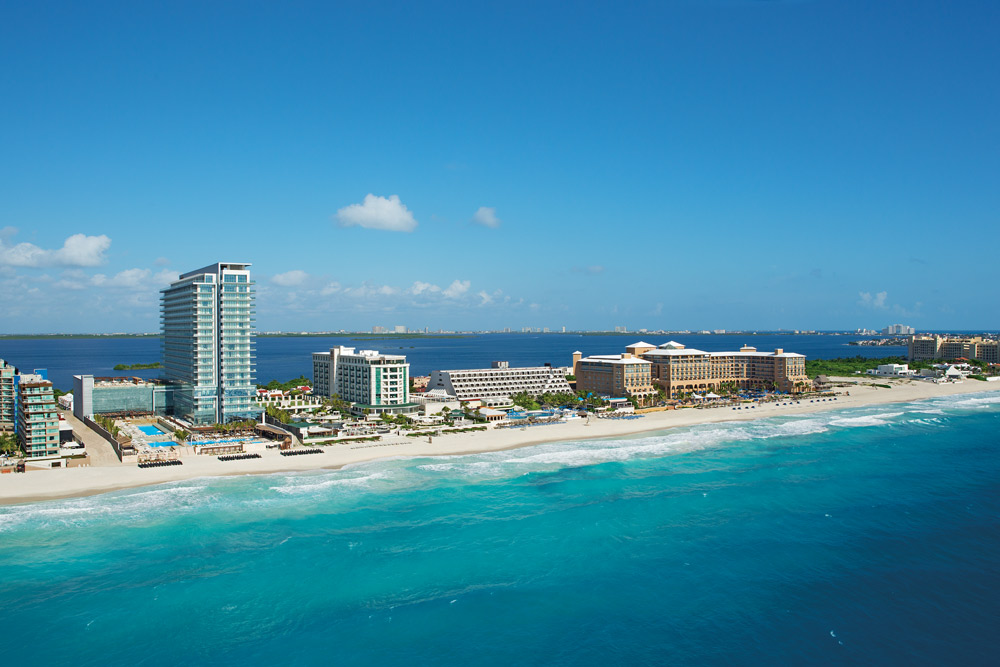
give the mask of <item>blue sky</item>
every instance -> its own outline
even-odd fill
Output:
[[[0,2],[0,302],[4,332],[156,331],[159,287],[178,273],[216,261],[252,261],[258,285],[258,326],[264,330],[366,329],[373,325],[470,329],[529,326],[583,328],[858,328],[901,322],[925,329],[1000,328],[995,299],[1000,167],[1000,3],[678,0],[628,3],[530,3]]]

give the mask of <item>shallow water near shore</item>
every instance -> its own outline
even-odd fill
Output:
[[[3,648],[9,664],[343,663],[352,664],[438,663],[539,664],[674,663],[727,664],[845,662],[921,664],[989,664],[996,658],[993,639],[1000,609],[1000,395],[984,394],[736,423],[710,424],[626,438],[554,443],[476,455],[381,461],[331,471],[193,480],[87,497],[0,508],[0,606],[16,624],[18,639]]]

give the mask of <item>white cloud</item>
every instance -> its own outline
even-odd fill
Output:
[[[104,254],[110,246],[111,240],[106,235],[92,236],[77,234],[68,237],[61,248],[54,250],[47,250],[28,242],[8,246],[2,239],[3,235],[10,236],[11,227],[5,227],[0,237],[0,265],[31,267],[70,266],[97,266],[105,262]]]
[[[859,292],[860,299],[858,303],[863,306],[871,308],[882,309],[886,308],[887,292],[883,291],[873,295],[869,292]]]
[[[90,281],[92,285],[99,287],[112,288],[133,288],[144,286],[151,276],[151,271],[147,269],[134,268],[121,271],[114,276],[109,278],[103,274],[96,274],[92,276]]]
[[[275,275],[271,278],[271,282],[281,286],[288,287],[299,285],[306,281],[309,275],[304,271],[298,269]]]
[[[151,271],[147,269],[134,268],[121,271],[113,277],[113,283],[117,286],[130,288],[139,286],[149,279],[151,275]]]
[[[177,280],[180,274],[176,271],[168,269],[164,269],[153,275],[153,282],[158,286],[166,286]]]
[[[11,226],[6,226],[0,229],[0,239],[5,239],[10,238],[14,236],[18,233],[19,229],[15,227]]]
[[[389,285],[371,285],[367,282],[357,287],[352,287],[344,288],[343,293],[350,296],[358,298],[366,299],[379,296],[390,296],[398,293],[399,290]]]
[[[161,288],[176,280],[179,274],[175,270],[164,269],[154,273],[149,269],[133,268],[124,270],[112,276],[100,273],[89,276],[79,269],[71,269],[63,271],[60,279],[53,283],[56,288],[67,290],[82,290],[89,286],[105,289],[124,289],[154,295]]]
[[[485,291],[481,291],[477,294],[481,299],[480,305],[486,305],[492,303],[493,299],[491,295]]]
[[[53,286],[59,289],[66,290],[83,290],[85,286],[84,282],[70,279],[64,278],[55,282]]]
[[[335,216],[340,227],[359,226],[365,228],[392,231],[412,232],[418,224],[413,215],[401,201],[397,195],[391,195],[388,199],[368,193],[361,204],[353,204],[339,209]]]
[[[321,291],[321,295],[325,296],[329,296],[337,293],[341,291],[341,286],[339,282],[334,281],[327,284]]]
[[[441,291],[441,287],[427,282],[415,281],[409,290],[412,295],[419,295],[423,293],[436,293]]]
[[[442,293],[445,297],[454,299],[466,293],[469,289],[471,285],[471,281],[465,280],[466,281],[455,280],[448,288],[444,289]]]
[[[500,226],[501,220],[496,215],[496,209],[493,207],[487,207],[483,206],[478,209],[473,216],[472,220],[476,223],[489,228],[496,228]]]
[[[12,246],[8,246],[0,241],[0,263],[11,266],[35,267],[45,264],[45,260],[52,251],[47,251],[29,243],[22,243]]]
[[[155,260],[154,264],[157,266],[166,266],[170,264],[170,260],[165,257],[160,257]]]
[[[95,266],[105,263],[104,254],[110,246],[111,242],[110,238],[105,235],[95,236],[87,236],[83,234],[75,234],[66,239],[62,248],[54,252],[56,263],[68,266]]]

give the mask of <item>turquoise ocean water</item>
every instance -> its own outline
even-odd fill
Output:
[[[198,480],[75,499],[0,508],[0,605],[5,623],[0,654],[5,665],[382,664],[997,664],[1000,648],[1000,394],[993,393],[811,415],[702,426],[615,440],[557,443],[483,455],[384,461],[336,471]]]

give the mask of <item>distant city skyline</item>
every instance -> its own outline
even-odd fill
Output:
[[[711,330],[878,330],[900,322],[921,331],[997,330],[1000,314],[991,306],[997,273],[988,252],[1000,238],[1000,137],[993,118],[1000,99],[1000,6],[990,2],[890,4],[736,0],[676,1],[644,5],[464,4],[295,5],[142,5],[114,1],[76,5],[12,4],[0,10],[6,103],[0,110],[4,149],[0,154],[0,333],[157,332],[159,291],[182,273],[216,261],[252,261],[257,285],[257,326],[262,331],[370,330],[372,326],[466,330],[520,328]]]

